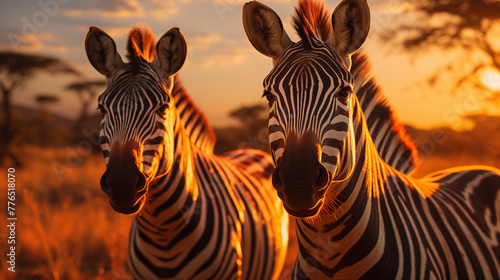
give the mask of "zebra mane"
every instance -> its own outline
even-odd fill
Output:
[[[128,58],[134,69],[139,69],[142,61],[152,62],[156,53],[156,41],[155,37],[150,28],[146,25],[142,26],[134,26],[131,30],[129,34],[127,45],[127,53],[126,57]]]
[[[195,105],[187,91],[184,87],[177,74],[174,78],[174,85],[172,91],[172,95],[174,99],[175,106],[184,125],[186,132],[189,136],[192,143],[201,150],[206,153],[212,154],[215,146],[216,138],[212,128],[205,116]]]
[[[293,26],[300,38],[301,38],[306,49],[311,49],[311,38],[314,38],[326,41],[330,35],[332,27],[328,9],[327,9],[322,1],[321,2],[314,0],[300,0],[297,7],[295,9],[295,14],[292,19]]]
[[[380,155],[385,162],[400,171],[407,174],[419,166],[420,161],[416,145],[413,140],[407,133],[404,127],[398,120],[391,106],[382,90],[371,74],[371,65],[366,55],[363,52],[359,51],[352,56],[352,62],[351,73],[355,80],[354,90],[363,110],[370,133]]]

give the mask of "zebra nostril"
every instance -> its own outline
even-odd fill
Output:
[[[136,184],[136,190],[139,191],[143,190],[146,184],[146,176],[141,172],[139,172]]]
[[[272,183],[275,189],[278,190],[278,191],[283,189],[283,185],[280,174],[281,169],[278,165],[273,172],[272,177]]]
[[[102,176],[100,180],[100,185],[102,190],[107,194],[109,193],[110,189],[108,184],[107,183],[107,170]]]
[[[329,173],[327,169],[322,164],[321,166],[320,164],[318,177],[317,177],[315,182],[314,183],[314,187],[318,190],[322,189],[323,188],[328,185],[329,181]]]

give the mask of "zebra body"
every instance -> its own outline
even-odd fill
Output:
[[[288,238],[288,217],[282,208],[270,181],[273,165],[269,155],[255,150],[237,150],[218,157],[212,154],[215,139],[203,115],[199,113],[178,81],[172,79],[184,62],[186,51],[184,38],[177,28],[172,29],[159,40],[155,50],[154,35],[147,29],[133,28],[129,36],[128,49],[129,63],[123,63],[111,38],[100,29],[92,26],[86,38],[86,51],[92,65],[107,78],[107,89],[99,98],[99,107],[103,113],[100,140],[107,168],[101,180],[101,188],[109,196],[110,204],[116,211],[127,214],[136,213],[130,233],[128,262],[132,274],[139,279],[274,279],[278,277],[284,262]]]
[[[437,172],[419,180],[414,179],[386,164],[377,153],[358,102],[356,100],[354,124],[356,139],[356,165],[352,175],[344,182],[330,186],[330,200],[335,201],[336,208],[329,210],[332,214],[321,214],[312,218],[297,220],[297,235],[300,250],[294,271],[294,278],[300,279],[500,279],[500,170],[488,167],[471,167],[455,168]],[[372,187],[370,195],[368,184]]]
[[[262,187],[270,184],[269,178],[273,169],[266,154],[245,150],[234,152],[223,157],[208,156],[193,149],[193,171],[184,170],[180,164],[185,151],[176,155],[177,162],[166,176],[150,187],[152,199],[145,208],[135,219],[131,230],[129,264],[133,273],[141,279],[172,278],[193,279],[269,279],[277,277],[276,273],[284,256],[283,251],[287,244],[286,217],[276,217],[276,213],[281,206],[278,199],[272,199],[275,194],[271,189]],[[251,174],[243,170],[247,167],[254,170]],[[244,160],[247,166],[238,161]]]
[[[419,180],[407,175],[415,165],[415,147],[404,142],[411,141],[395,121],[384,100],[380,99],[380,89],[366,74],[363,57],[352,56],[364,42],[369,29],[369,9],[365,0],[343,0],[335,10],[330,23],[328,13],[320,2],[300,0],[293,23],[302,41],[292,42],[284,30],[278,15],[268,7],[258,2],[247,3],[243,9],[243,23],[249,40],[258,51],[272,58],[274,67],[264,80],[264,95],[269,101],[269,135],[271,150],[276,166],[272,176],[273,184],[288,213],[297,217],[297,233],[299,252],[293,274],[293,279],[500,279],[500,170],[488,167],[468,167],[445,170]]]

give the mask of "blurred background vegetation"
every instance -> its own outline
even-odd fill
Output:
[[[105,168],[97,142],[100,116],[89,104],[104,90],[104,80],[87,80],[72,66],[58,58],[26,53],[0,52],[0,166],[0,178],[6,178],[7,167],[16,167],[16,207],[18,220],[16,229],[17,279],[131,279],[125,268],[125,263],[131,217],[118,214],[111,209],[104,193],[100,190],[99,179]],[[441,50],[458,49],[467,54],[441,69],[436,69],[425,82],[438,91],[440,84],[452,84],[452,89],[441,93],[453,95],[456,91],[470,89],[484,97],[472,101],[499,108],[500,87],[496,88],[483,79],[485,71],[500,71],[500,45],[497,38],[500,9],[500,2],[483,0],[426,1],[405,1],[407,9],[396,23],[380,32],[380,37],[388,46],[399,46],[401,52],[413,53],[415,60],[422,53],[436,48]],[[468,104],[450,104],[461,109],[454,110],[447,126],[425,129],[409,126],[405,126],[417,145],[422,161],[421,167],[414,173],[417,178],[434,171],[453,166],[479,164],[500,167],[500,117],[486,112],[471,114],[465,108]],[[215,150],[218,155],[232,149],[253,148],[269,151],[267,136],[267,105],[263,102],[236,106],[227,117],[236,120],[234,126],[213,128],[218,139]],[[42,88],[35,98],[36,107],[27,107],[11,104],[12,94],[22,94],[23,87],[42,72],[58,75],[69,82],[61,92],[45,92]],[[76,94],[81,105],[77,120],[54,114],[53,109],[59,106],[60,94]],[[296,242],[292,237],[290,257],[283,275],[288,278],[295,256]],[[0,262],[0,279],[12,279],[12,274],[6,271],[6,260]],[[2,252],[7,252],[6,228],[0,230]],[[466,119],[468,125],[460,131],[452,128],[453,122]],[[0,195],[0,205],[7,205],[6,196]],[[5,220],[6,211],[0,211],[0,219]]]
[[[83,81],[69,84],[67,88],[68,94],[86,94],[81,99],[82,111],[79,119],[69,119],[51,112],[51,108],[58,105],[58,98],[53,94],[41,93],[36,97],[38,106],[34,108],[15,106],[9,109],[11,113],[10,122],[9,153],[0,172],[0,177],[6,178],[6,166],[16,166],[17,191],[16,195],[18,223],[17,231],[18,279],[116,279],[131,279],[125,267],[128,233],[132,218],[112,211],[105,195],[99,188],[99,179],[105,168],[97,142],[99,125],[101,117],[93,108],[88,108],[86,101],[97,96],[104,88],[101,81]],[[500,167],[500,117],[480,114],[464,116],[471,122],[468,130],[457,131],[449,127],[438,127],[427,130],[406,126],[407,131],[415,139],[423,164],[414,175],[420,177],[441,169],[460,165],[483,164]],[[237,125],[214,129],[218,140],[215,148],[217,155],[233,149],[254,148],[269,151],[267,135],[267,105],[259,103],[235,108],[228,117],[237,120]],[[290,252],[286,270],[283,275],[289,275],[295,256],[296,246],[292,221]],[[6,205],[6,196],[0,196],[0,205]],[[2,274],[4,279],[11,276],[4,267]],[[5,130],[5,115],[1,120]],[[0,246],[7,246],[5,241]]]

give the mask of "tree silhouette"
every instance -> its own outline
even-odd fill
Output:
[[[69,84],[65,89],[71,90],[76,93],[81,103],[81,111],[80,116],[77,120],[75,127],[77,133],[81,132],[88,118],[89,114],[90,105],[94,100],[97,94],[99,89],[105,86],[105,80],[92,80],[90,81],[80,81]]]
[[[38,104],[43,112],[44,111],[45,111],[47,106],[59,102],[59,98],[55,96],[48,94],[47,94],[42,93],[35,96],[35,100]]]
[[[496,39],[500,25],[500,2],[488,0],[404,0],[410,8],[404,12],[404,19],[400,18],[399,23],[393,25],[381,32],[381,39],[391,45],[395,43],[410,53],[428,50],[435,47],[445,50],[460,48],[464,50],[466,54],[462,60],[457,60],[437,71],[429,79],[430,84],[436,83],[443,74],[453,72],[461,74],[457,77],[454,90],[468,82],[473,82],[477,86],[481,86],[478,77],[481,72],[489,68],[495,68],[500,70],[500,47]],[[416,20],[410,22],[407,18],[412,14]]]
[[[3,118],[3,122],[1,126],[2,130],[0,137],[0,165],[4,163],[6,157],[10,157],[16,166],[20,166],[21,163],[9,149],[10,144],[13,138],[15,132],[11,126],[12,119],[11,104],[12,93],[17,90],[25,84],[27,80],[34,77],[38,73],[42,71],[53,74],[59,73],[74,74],[79,74],[74,68],[63,62],[55,58],[37,55],[9,52],[0,52],[0,93],[2,97]]]
[[[217,141],[215,147],[215,153],[218,154],[232,150],[248,148],[258,149],[269,152],[269,148],[267,128],[268,117],[267,114],[268,110],[266,105],[257,104],[253,105],[245,105],[232,110],[229,114],[229,116],[238,120],[239,121],[239,125],[235,127],[234,126],[223,128],[215,128],[214,131],[217,137]]]
[[[45,145],[48,143],[54,142],[53,140],[58,133],[54,133],[54,129],[52,124],[53,120],[53,116],[50,115],[48,111],[48,106],[56,104],[60,101],[58,97],[48,94],[44,93],[40,93],[35,96],[35,100],[39,106],[39,110],[38,114],[35,114],[30,121],[36,125],[32,128],[30,132],[34,137],[32,138],[37,139],[38,145]]]
[[[242,106],[230,112],[230,117],[234,118],[239,120],[242,126],[247,129],[250,135],[257,135],[259,131],[263,128],[267,128],[267,121],[268,121],[266,113],[267,113],[267,106],[259,104],[247,106]]]

